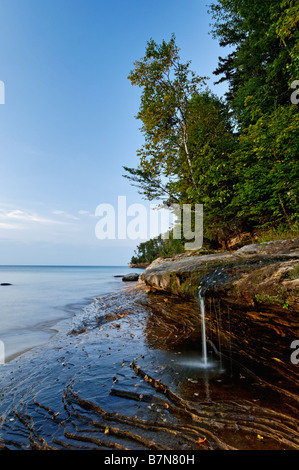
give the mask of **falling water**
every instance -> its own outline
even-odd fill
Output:
[[[201,288],[199,288],[198,297],[200,305],[201,313],[202,336],[202,358],[204,366],[207,366],[207,349],[206,334],[205,315],[205,306],[204,299],[201,294]]]
[[[217,319],[217,328],[218,332],[219,350],[220,366],[222,369],[222,359],[221,342],[221,330],[220,332],[221,326],[221,315],[220,300],[218,300],[219,314],[219,323],[218,320],[218,316]]]
[[[230,360],[230,372],[231,378],[233,375],[232,358],[232,350],[231,333],[231,327],[230,318],[230,314],[229,305],[228,308],[228,317],[229,335],[229,342]]]
[[[218,314],[216,305],[215,304],[215,300],[213,297],[213,301],[216,319],[216,327],[218,338],[218,348],[219,352],[220,368],[222,368],[222,359],[221,344],[220,325],[221,315],[220,306],[220,302],[218,302],[219,310],[219,314]]]

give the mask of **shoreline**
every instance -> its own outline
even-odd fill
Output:
[[[33,349],[0,370],[0,412],[3,419],[0,425],[2,448],[59,449],[73,449],[166,450],[214,450],[227,449],[250,450],[282,450],[297,449],[299,445],[297,399],[296,391],[284,393],[283,383],[277,384],[278,377],[269,376],[261,377],[259,368],[251,367],[245,360],[247,351],[243,351],[243,363],[233,354],[230,358],[229,350],[223,349],[220,357],[217,343],[208,369],[201,366],[201,324],[200,309],[197,302],[163,292],[147,294],[146,284],[137,282],[118,291],[97,298],[93,315],[80,318],[82,322],[77,331],[55,335],[47,344]],[[263,420],[269,424],[262,425]]]
[[[58,333],[67,334],[72,322],[77,315],[79,315],[98,298],[102,296],[100,294],[93,297],[85,297],[75,303],[70,302],[58,308],[61,313],[61,316],[53,320],[45,321],[40,321],[32,326],[21,330],[27,334],[28,334],[28,339],[24,342],[32,343],[30,346],[18,347],[19,343],[16,339],[12,346],[8,347],[13,351],[6,355],[5,356],[4,364],[9,364],[17,358],[37,347],[45,345],[53,339]],[[116,288],[102,295],[117,293],[130,288],[131,287],[122,283]],[[2,334],[2,338],[8,335],[8,339],[19,334],[20,328],[14,328]],[[44,334],[48,336],[47,338],[43,338]],[[40,332],[40,338],[36,337]],[[5,341],[9,344],[9,339]]]
[[[17,300],[17,307],[13,313],[13,321],[10,322],[8,312],[6,323],[2,323],[3,327],[0,338],[4,345],[4,363],[9,363],[17,357],[36,347],[47,343],[61,328],[66,329],[66,324],[71,322],[74,317],[79,314],[98,297],[107,293],[117,292],[125,288],[125,283],[121,283],[114,279],[113,274],[123,270],[127,272],[127,267],[107,267],[107,274],[99,271],[99,283],[98,294],[96,286],[92,289],[93,293],[86,292],[82,289],[82,297],[72,296],[71,291],[67,292],[68,286],[72,288],[70,280],[66,279],[63,271],[66,267],[62,266],[62,277],[58,277],[58,282],[55,281],[57,266],[51,266],[48,292],[43,293],[44,285],[49,282],[47,277],[41,281],[42,293],[32,300],[35,290],[39,288],[39,278],[35,286],[36,279],[33,274],[36,267],[22,267],[22,269],[30,268],[28,281],[24,279],[23,272],[19,273],[18,266],[6,266],[15,277],[13,287],[15,291],[7,291],[4,302],[4,311],[10,312],[12,294]],[[53,280],[53,289],[56,283],[63,294],[58,294],[57,299],[51,300],[51,290]],[[25,295],[25,314],[23,311],[23,295]],[[90,275],[92,283],[98,273]],[[7,271],[2,271],[3,278]],[[62,287],[66,281],[66,288]],[[44,270],[44,266],[38,268]],[[88,270],[89,267],[82,267]],[[76,275],[78,280],[80,275]],[[42,317],[50,318],[48,320]]]

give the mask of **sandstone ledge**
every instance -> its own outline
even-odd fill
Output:
[[[299,288],[299,239],[291,239],[259,244],[247,245],[235,251],[223,251],[205,255],[181,255],[170,258],[160,258],[156,260],[140,275],[140,279],[147,287],[149,291],[156,292],[160,291],[173,294],[190,299],[197,298],[199,286],[206,296],[215,296],[241,308],[257,308],[262,305],[265,310],[299,312],[299,300],[298,296]]]
[[[195,306],[199,306],[199,302],[195,302],[200,288],[204,297],[206,313],[205,319],[208,342],[219,351],[221,346],[222,351],[227,357],[232,353],[234,358],[249,367],[258,370],[261,375],[277,384],[283,384],[298,403],[299,372],[298,365],[290,361],[292,341],[299,339],[299,324],[298,320],[299,302],[298,296],[299,286],[299,239],[266,243],[259,245],[247,245],[234,252],[219,252],[201,256],[195,255],[179,256],[168,259],[158,259],[141,274],[139,282],[143,282],[147,290],[149,301],[157,302],[157,297],[167,300],[166,304],[178,304],[179,315],[174,307],[168,306],[168,320],[174,322],[178,332],[188,330],[190,334],[198,331],[198,321],[193,311]]]

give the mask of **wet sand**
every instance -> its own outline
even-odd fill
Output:
[[[105,296],[97,300],[80,320],[75,318],[67,335],[66,325],[45,345],[32,349],[0,368],[0,415],[0,444],[3,449],[45,449],[184,450],[238,449],[265,450],[299,449],[299,436],[298,395],[289,392],[283,393],[259,377],[252,371],[224,353],[219,363],[219,355],[209,356],[209,367],[203,369],[201,361],[201,337],[199,308],[197,304],[168,299],[160,295],[148,297],[140,286],[122,292]],[[168,310],[179,319],[173,323],[167,314]]]

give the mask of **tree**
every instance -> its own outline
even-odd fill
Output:
[[[124,167],[127,172],[125,176],[134,184],[138,186],[142,194],[148,199],[163,199],[171,203],[188,204],[203,203],[208,216],[217,215],[223,217],[223,209],[232,196],[231,183],[233,178],[232,163],[229,158],[234,144],[234,139],[226,106],[208,90],[200,91],[199,87],[204,80],[196,76],[189,68],[190,62],[181,65],[174,36],[169,43],[163,42],[159,46],[152,40],[147,44],[146,55],[142,60],[135,63],[135,67],[129,77],[133,85],[142,87],[141,104],[137,118],[143,122],[142,128],[145,138],[145,144],[138,153],[140,160],[139,166],[135,169]]]
[[[298,26],[299,18],[299,8],[296,0],[283,0],[281,3],[281,13],[276,23],[275,28],[276,33],[282,42],[289,55],[289,61],[287,68],[291,82],[299,78],[299,30]]]
[[[188,117],[190,100],[198,95],[200,86],[204,83],[204,78],[199,77],[190,70],[190,62],[184,64],[180,62],[179,50],[175,43],[175,36],[168,43],[164,41],[159,46],[153,39],[147,43],[145,57],[135,63],[135,67],[129,76],[132,84],[142,88],[141,104],[137,118],[142,121],[142,131],[145,137],[145,143],[138,153],[141,162],[138,169],[124,167],[127,172],[125,176],[138,185],[147,198],[152,199],[164,197],[178,203],[176,183],[178,179],[178,170],[183,173],[183,177],[189,181],[194,191],[199,195],[199,188],[195,176],[194,164],[189,148]]]
[[[219,0],[211,5],[211,11],[215,20],[213,30],[214,37],[218,39],[221,46],[229,46],[234,49],[224,58],[219,58],[219,65],[214,74],[222,76],[217,83],[228,80],[229,86],[227,100],[241,129],[256,121],[261,116],[254,116],[251,107],[258,107],[262,113],[272,112],[280,105],[290,104],[290,83],[299,76],[298,47],[299,32],[298,27],[299,14],[296,0]]]
[[[164,41],[159,45],[152,40],[148,42],[145,57],[136,63],[128,78],[142,89],[140,109],[137,118],[141,120],[145,143],[138,153],[140,160],[137,168],[124,167],[126,171],[125,177],[138,187],[142,195],[149,200],[162,200],[168,204],[204,204],[204,238],[224,246],[228,238],[240,232],[281,225],[296,229],[298,221],[298,162],[299,106],[291,104],[290,82],[298,71],[298,14],[294,0],[219,0],[211,6],[215,18],[214,33],[220,40],[220,44],[234,46],[235,50],[225,59],[221,59],[217,74],[224,74],[224,79],[229,81],[230,88],[225,102],[206,89],[201,89],[205,81],[190,70],[190,62],[181,63],[174,35],[168,43]],[[151,241],[140,249],[153,250],[157,254],[180,252],[182,244],[171,241],[160,245]]]
[[[229,91],[226,98],[239,129],[239,135],[232,157],[236,179],[234,187],[234,196],[225,210],[235,214],[235,218],[250,229],[255,227],[285,225],[294,228],[298,215],[298,160],[299,107],[292,105],[290,101],[292,80],[299,78],[299,32],[298,28],[299,10],[295,0],[219,0],[210,6],[215,21],[213,29],[214,37],[218,39],[221,46],[231,46],[234,50],[225,58],[219,58],[219,64],[215,74],[223,77],[218,81],[229,81]]]
[[[236,140],[232,130],[227,106],[207,89],[199,89],[205,80],[190,70],[190,63],[181,64],[174,36],[170,40],[159,45],[152,40],[148,42],[145,57],[135,63],[135,67],[128,77],[133,84],[142,88],[140,111],[136,117],[142,121],[142,131],[145,137],[145,144],[138,152],[140,160],[137,168],[124,167],[126,171],[125,175],[146,199],[164,200],[167,204],[204,204],[205,229],[217,224],[218,239],[224,228],[230,226],[233,231],[237,224],[231,222],[235,215],[226,210],[234,195],[235,174],[234,163],[231,158]]]
[[[219,223],[223,222],[229,218],[229,214],[225,210],[233,196],[233,186],[236,181],[234,175],[234,162],[231,157],[235,147],[236,139],[233,134],[227,108],[221,100],[210,92],[206,91],[193,98],[189,103],[190,109],[188,118],[189,140],[189,149],[194,161],[194,176],[200,189],[200,193],[198,198],[192,187],[186,190],[192,198],[192,201],[203,203],[205,210],[205,219],[211,223]]]
[[[140,243],[137,247],[135,251],[135,255],[132,256],[131,261],[132,264],[143,263],[150,263],[158,257],[163,256],[167,256],[184,252],[184,241],[180,239],[174,239],[172,231],[170,231],[168,239],[163,239],[161,235],[144,242]]]
[[[295,105],[280,106],[275,112],[263,114],[256,123],[251,125],[241,134],[238,146],[235,153],[235,169],[238,181],[234,198],[231,203],[232,211],[236,213],[237,218],[245,220],[253,227],[262,226],[268,226],[272,227],[278,224],[294,227],[298,222],[299,204],[298,200],[299,180],[299,169],[298,165],[299,145],[298,139],[299,131],[299,115]]]

